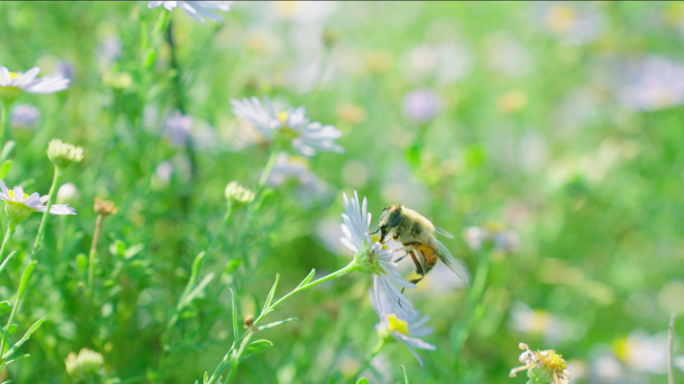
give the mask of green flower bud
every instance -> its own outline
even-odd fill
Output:
[[[68,355],[65,362],[67,373],[76,379],[88,382],[94,378],[97,377],[104,363],[103,356],[99,353],[83,347],[77,355],[72,352]]]
[[[229,204],[233,204],[237,206],[245,205],[249,204],[254,200],[255,194],[250,190],[243,187],[235,181],[230,182],[225,189],[225,196]]]
[[[364,244],[362,248],[357,251],[354,256],[354,261],[359,271],[368,274],[381,274],[385,273],[382,268],[379,264],[377,260],[376,255],[370,245]],[[383,244],[382,247],[386,248],[387,246]],[[374,246],[379,247],[379,246],[374,244]]]
[[[48,157],[54,165],[61,168],[65,168],[73,162],[80,162],[84,156],[82,147],[78,147],[67,143],[65,143],[58,139],[53,139],[49,144],[47,152]]]
[[[0,100],[5,103],[11,104],[17,100],[21,94],[21,89],[11,86],[6,86],[4,87],[0,86]]]

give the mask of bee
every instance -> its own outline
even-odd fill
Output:
[[[410,255],[416,267],[416,271],[421,277],[410,281],[414,284],[422,280],[425,276],[435,265],[438,258],[463,280],[467,282],[467,277],[447,248],[435,237],[435,232],[449,238],[454,238],[451,234],[433,225],[431,221],[415,211],[400,205],[395,204],[384,208],[379,221],[379,227],[376,232],[381,231],[380,242],[384,242],[386,238],[392,238],[402,243],[407,254],[398,260]]]

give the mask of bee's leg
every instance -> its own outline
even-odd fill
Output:
[[[425,276],[424,268],[423,268],[421,264],[418,260],[414,252],[412,251],[408,251],[411,256],[413,260],[416,267],[416,273],[420,274],[421,276],[420,278],[412,280],[411,282],[415,284],[416,283],[422,280]],[[403,293],[405,288],[402,288],[401,294],[402,293]]]

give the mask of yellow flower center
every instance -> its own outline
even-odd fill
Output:
[[[389,328],[393,331],[396,331],[406,335],[408,335],[408,323],[400,319],[394,314],[390,314],[388,317]]]
[[[14,192],[13,190],[9,190],[8,195],[9,193],[9,196],[16,200],[16,197],[14,196]],[[25,192],[23,195],[24,196],[24,200],[28,198],[28,196]]]
[[[277,114],[279,121],[280,121],[282,126],[285,127],[286,125],[288,115],[287,111],[282,111],[284,112],[280,112]]]

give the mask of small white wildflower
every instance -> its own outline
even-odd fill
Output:
[[[519,360],[524,366],[513,368],[510,372],[509,377],[516,377],[516,374],[521,371],[527,371],[527,374],[530,379],[527,383],[550,384],[568,384],[571,378],[571,374],[567,367],[567,364],[563,358],[553,350],[537,351],[531,351],[525,343],[520,343],[519,348],[525,351],[520,355]]]
[[[104,363],[103,356],[99,353],[83,347],[77,355],[73,352],[70,353],[65,361],[66,369],[67,373],[76,379],[91,383],[99,373]]]
[[[225,196],[229,204],[235,204],[236,206],[245,205],[250,203],[254,200],[255,194],[235,181],[231,181],[227,186],[225,190]]]
[[[502,251],[510,253],[516,251],[519,245],[520,241],[519,235],[514,231],[506,229],[503,223],[495,221],[484,222],[483,226],[475,226],[466,228],[463,232],[463,237],[469,247],[473,250],[477,251],[481,249],[484,244],[492,244],[496,250]]]
[[[66,183],[61,186],[58,190],[56,197],[56,203],[64,203],[69,202],[76,201],[81,197],[76,186],[74,183]]]
[[[233,98],[230,102],[233,107],[233,114],[253,122],[257,128],[268,141],[273,138],[274,133],[280,133],[289,139],[294,150],[302,155],[310,157],[315,155],[318,150],[332,152],[343,153],[345,149],[333,141],[343,136],[341,131],[332,125],[323,125],[319,122],[312,122],[306,115],[306,108],[302,106],[295,108],[291,108],[286,111],[276,112],[271,103],[270,99],[266,96],[261,102],[256,96],[250,99],[244,98],[240,101]]]
[[[538,24],[549,33],[554,35],[564,43],[576,45],[586,44],[597,39],[599,37],[605,21],[603,15],[590,4],[555,1],[538,4],[536,17]]]
[[[351,250],[355,252],[355,261],[360,270],[365,273],[373,274],[375,289],[379,289],[389,300],[394,312],[403,318],[407,318],[416,312],[411,303],[397,288],[394,284],[407,288],[413,289],[417,288],[414,284],[403,279],[397,270],[398,266],[392,260],[393,252],[386,245],[371,237],[369,228],[371,220],[371,214],[367,212],[367,199],[364,198],[362,207],[359,203],[358,195],[355,190],[354,196],[351,200],[343,193],[345,212],[342,216],[344,223],[341,228],[345,236],[340,241]]]
[[[43,94],[56,92],[68,88],[69,80],[61,77],[47,76],[37,79],[36,77],[41,70],[36,66],[25,73],[20,73],[11,72],[5,67],[0,67],[0,99],[6,102],[12,102],[18,98],[22,91]]]
[[[659,56],[649,56],[641,60],[628,64],[623,83],[619,85],[618,96],[621,103],[627,107],[644,111],[652,111],[676,106],[684,104],[684,65]]]
[[[16,224],[24,221],[34,212],[44,212],[48,209],[46,204],[49,198],[49,194],[41,197],[37,192],[30,195],[25,194],[22,186],[16,186],[10,191],[5,183],[0,180],[0,200],[4,200],[6,204],[6,212],[10,221]],[[75,209],[67,205],[53,204],[50,208],[49,213],[59,215],[76,215]]]
[[[216,22],[220,22],[224,21],[221,17],[209,11],[210,10],[217,10],[225,12],[229,12],[234,1],[149,1],[148,8],[150,9],[162,6],[169,11],[173,11],[177,7],[182,8],[188,16],[189,16],[194,20],[206,24],[205,17]]]
[[[192,116],[188,115],[184,115],[177,113],[167,118],[165,124],[165,133],[170,139],[174,145],[183,147],[187,143],[194,120]]]
[[[404,318],[394,313],[392,302],[388,300],[386,295],[376,285],[370,293],[371,303],[381,322],[376,325],[376,329],[381,337],[388,334],[400,343],[404,344],[417,359],[422,367],[423,362],[420,356],[414,348],[426,350],[435,350],[436,346],[416,337],[427,336],[435,332],[432,327],[423,326],[430,320],[429,316],[422,316],[417,312]]]
[[[53,139],[49,144],[47,152],[47,155],[51,162],[57,167],[65,168],[73,162],[79,162],[84,158],[83,149],[82,147],[63,142],[58,139]]]

